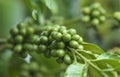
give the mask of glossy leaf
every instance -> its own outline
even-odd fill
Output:
[[[94,61],[93,62],[98,64],[100,67],[100,68],[105,69],[106,68],[107,70],[107,68],[105,67],[109,65],[108,69],[114,70],[116,71],[120,71],[120,56],[115,54],[109,53],[105,53],[101,55]]]
[[[84,49],[90,51],[95,54],[102,54],[104,52],[101,48],[94,44],[84,42],[84,43],[81,44],[84,46]]]
[[[48,8],[53,12],[51,13],[55,13],[53,14],[57,13],[58,9],[56,2],[56,0],[43,0]]]
[[[89,77],[117,77],[117,73],[113,71],[107,71],[107,72],[103,72],[103,71],[101,72],[93,68],[93,67],[89,67],[89,70],[88,73],[89,73]],[[103,73],[105,73],[103,74]],[[103,73],[102,73],[103,72]],[[105,74],[105,75],[104,75]]]
[[[87,64],[83,64],[75,63],[73,64],[71,64],[67,69],[64,77],[87,77],[87,69],[88,65]]]

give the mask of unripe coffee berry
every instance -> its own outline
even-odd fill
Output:
[[[77,48],[79,45],[77,41],[71,40],[69,43],[70,47],[75,48]]]
[[[63,34],[62,38],[64,42],[69,42],[71,39],[71,35],[67,33],[65,34]]]
[[[59,57],[63,57],[65,55],[65,51],[63,49],[59,49],[55,52],[57,52],[57,56]]]
[[[92,20],[91,24],[97,26],[95,25],[99,25],[99,20],[96,18]]]
[[[100,13],[98,10],[94,10],[92,13],[92,15],[97,17],[101,14]]]
[[[57,50],[56,49],[52,49],[51,51],[51,55],[54,57],[57,57]]]
[[[18,29],[22,29],[26,27],[28,25],[24,23],[20,23],[17,25]]]
[[[90,21],[90,16],[87,15],[83,17],[82,20],[82,21],[86,23]]]
[[[34,32],[34,28],[30,27],[27,28],[27,33],[28,35],[32,35]]]
[[[11,35],[17,35],[19,33],[19,29],[18,28],[14,28],[10,30]]]
[[[21,28],[19,32],[20,34],[25,36],[27,33],[27,32],[26,28],[23,28],[22,30]]]
[[[45,36],[41,36],[40,39],[40,43],[43,43],[44,44],[48,42],[48,38]]]
[[[57,45],[58,48],[61,49],[65,48],[65,43],[61,41],[62,42],[58,42]]]
[[[84,8],[83,8],[82,12],[85,14],[90,14],[91,11],[90,8],[86,7]]]
[[[46,45],[42,45],[42,44],[38,46],[38,52],[41,52],[39,53],[44,52],[48,49],[47,48]]]
[[[18,43],[22,43],[23,41],[23,36],[21,35],[17,35],[15,38],[15,42]]]
[[[72,28],[68,30],[68,33],[72,35],[76,34],[77,33],[75,29]]]
[[[13,51],[17,52],[18,53],[22,52],[22,45],[20,44],[16,45],[15,45],[13,49]]]
[[[66,64],[71,64],[72,62],[72,61],[69,55],[67,53],[64,57],[64,59],[63,59]]]
[[[56,32],[53,36],[54,39],[58,41],[60,41],[62,37],[62,34],[58,32]]]
[[[33,49],[33,45],[28,43],[24,43],[26,44],[23,44],[23,49],[27,51],[32,51]]]
[[[102,23],[103,22],[106,20],[106,17],[104,16],[100,16],[99,19]]]
[[[76,34],[72,36],[72,40],[76,40],[77,42],[80,38],[81,37],[77,34]]]

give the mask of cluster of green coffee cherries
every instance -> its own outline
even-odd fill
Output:
[[[86,23],[90,23],[91,25],[96,26],[102,23],[106,20],[106,15],[105,17],[106,10],[105,12],[104,7],[103,9],[100,3],[95,3],[90,6],[83,8],[82,12],[83,14],[83,16],[82,21]]]
[[[120,24],[120,12],[114,12],[113,16],[115,20],[117,20]]]
[[[83,50],[84,48],[81,43],[83,42],[83,40],[81,36],[77,34],[77,32],[76,30],[72,28],[68,29],[64,26],[57,25],[47,26],[38,26],[30,25],[25,23],[22,23],[18,24],[16,28],[11,29],[11,36],[9,40],[9,43],[12,44],[12,51],[14,51],[14,52],[22,57],[26,57],[28,53],[35,51],[36,52],[40,54],[44,54],[44,56],[49,58],[50,57],[55,57],[58,63],[62,63],[63,62],[67,64],[71,64],[73,61],[73,54],[71,50],[72,49],[76,49]]]
[[[34,62],[29,63],[31,64],[24,63],[21,67],[20,73],[20,77],[44,77],[41,72],[43,70],[40,70],[41,68],[38,63]]]

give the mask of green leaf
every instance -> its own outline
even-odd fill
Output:
[[[58,11],[58,7],[56,3],[56,0],[43,0],[48,8],[52,11],[53,14],[56,14]]]
[[[83,64],[75,63],[73,64],[71,64],[67,69],[64,77],[87,77],[87,69],[88,65],[87,64]]]
[[[102,77],[101,73],[93,68],[91,67],[89,67],[88,72],[90,77]]]
[[[90,52],[92,51],[79,51],[80,55],[81,54],[88,59],[96,59],[95,55],[92,53]]]
[[[101,54],[105,52],[101,49],[101,48],[94,44],[83,42],[82,44],[84,47],[84,49],[90,51],[95,54]]]
[[[105,76],[101,73],[104,71],[99,72],[101,71],[98,71],[92,67],[89,67],[88,72],[90,77],[118,77],[117,74],[117,72],[113,71],[109,71],[103,73],[107,75]]]
[[[109,69],[117,71],[120,71],[120,56],[116,54],[108,53],[103,53],[105,54],[101,54],[100,57],[99,55],[97,59],[93,61],[94,63],[98,64],[100,68],[105,69]]]
[[[103,59],[109,59],[120,60],[120,55],[112,53],[106,52],[108,53],[104,53],[97,57],[98,60]]]

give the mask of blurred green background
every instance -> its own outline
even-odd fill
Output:
[[[33,6],[43,12],[40,13],[44,15],[45,15],[46,18],[50,18],[50,16],[57,17],[58,17],[58,20],[61,20],[60,17],[63,17],[63,19],[67,20],[76,18],[81,17],[81,11],[80,11],[82,7],[90,5],[95,2],[100,2],[103,7],[107,10],[108,15],[112,15],[112,13],[116,11],[120,11],[120,0],[50,0],[45,0],[45,2],[46,3],[42,3],[43,0],[0,0],[0,37],[7,38],[9,37],[9,30],[15,26],[16,24],[24,19],[29,16],[31,16],[31,10],[29,6],[29,2],[33,2]],[[79,34],[83,37],[84,37],[85,41],[91,42],[97,44],[103,48],[105,49],[109,49],[111,47],[110,44],[112,45],[111,41],[116,39],[119,38],[118,33],[119,33],[119,29],[118,28],[116,32],[110,30],[110,29],[112,25],[111,23],[108,23],[112,21],[106,21],[103,25],[99,27],[99,31],[102,37],[103,37],[103,42],[105,43],[100,43],[93,37],[94,35],[92,34],[92,35],[90,34],[88,38],[87,36],[86,38],[85,33],[87,33],[85,29],[84,24],[78,23],[67,25],[65,26],[72,27],[73,27],[77,29]],[[52,3],[52,6],[50,7],[49,8],[49,3]],[[118,39],[117,43],[120,43]],[[89,29],[88,32],[89,34],[89,31],[92,33]],[[45,8],[47,5],[47,9]],[[112,37],[110,36],[114,36],[114,38]],[[36,5],[37,2],[37,7]],[[114,35],[111,35],[112,34]],[[110,37],[112,38],[109,38]]]

